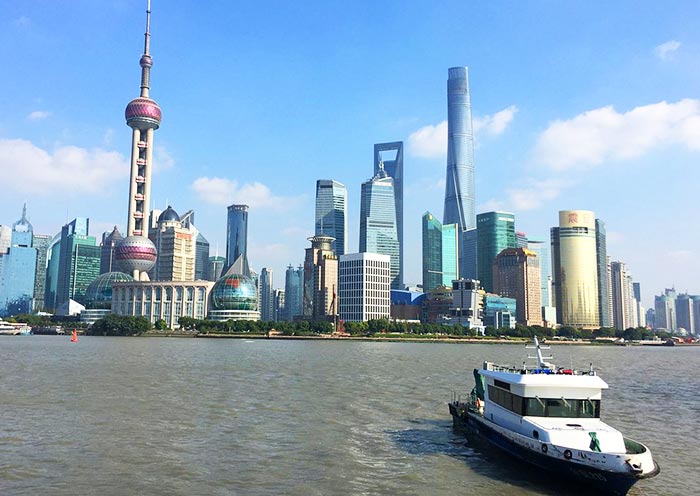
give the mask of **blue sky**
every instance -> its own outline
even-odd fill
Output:
[[[560,209],[591,209],[607,223],[611,258],[624,261],[642,288],[645,307],[665,286],[700,293],[699,231],[696,226],[700,177],[700,37],[697,30],[698,2],[608,2],[586,1],[478,2],[450,1],[196,2],[152,0],[152,96],[163,109],[162,127],[157,131],[152,197],[156,209],[170,204],[180,213],[194,208],[197,226],[221,255],[225,252],[226,204],[249,203],[249,260],[255,270],[272,267],[275,287],[283,287],[285,266],[301,264],[312,231],[315,180],[336,179],[349,187],[350,251],[357,251],[360,184],[371,176],[373,143],[401,140],[405,142],[405,203],[406,283],[420,283],[420,218],[426,209],[442,217],[445,168],[446,79],[448,66],[469,65],[476,143],[475,155],[478,211],[504,209],[516,213],[516,228],[535,238],[546,239]],[[116,224],[124,232],[127,205],[130,134],[122,114],[127,103],[138,95],[146,0],[6,2],[0,14],[0,58],[5,66],[0,81],[0,224],[10,224],[19,218],[24,200],[36,232],[55,234],[68,219],[88,215],[95,237]]]

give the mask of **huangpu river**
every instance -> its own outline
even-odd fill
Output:
[[[415,343],[323,340],[274,340],[81,337],[75,344],[66,336],[0,337],[0,495],[442,495],[547,495],[590,494],[589,490],[551,477],[487,447],[474,445],[453,429],[447,406],[453,391],[465,396],[472,386],[472,370],[486,359],[519,365],[528,354],[522,345]],[[637,483],[630,495],[698,495],[698,471],[700,411],[700,348],[556,346],[551,350],[558,365],[586,368],[590,362],[610,387],[603,395],[602,418],[630,437],[648,445],[662,470],[658,477]]]

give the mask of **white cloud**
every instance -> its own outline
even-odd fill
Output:
[[[517,106],[512,105],[492,115],[488,115],[481,117],[475,117],[473,120],[473,130],[476,135],[482,131],[483,131],[491,135],[500,135],[507,127],[513,119],[518,110]]]
[[[408,141],[408,149],[412,155],[427,158],[432,158],[446,156],[447,150],[447,121],[443,121],[435,126],[431,125],[422,127],[410,135]]]
[[[436,125],[428,125],[421,128],[411,134],[408,139],[408,149],[411,154],[415,156],[427,158],[435,158],[447,156],[447,121],[445,120]],[[517,106],[513,105],[492,115],[487,115],[479,117],[475,117],[472,122],[474,135],[486,133],[493,136],[502,134],[513,119],[515,114],[518,110]]]
[[[625,113],[619,113],[611,106],[604,107],[588,111],[568,120],[556,120],[539,136],[534,152],[536,160],[557,170],[598,165],[608,160],[626,160],[640,157],[655,148],[672,144],[680,144],[692,150],[700,150],[700,100],[685,99],[675,103],[660,102],[655,104],[637,107]]]
[[[557,198],[561,192],[572,184],[568,181],[557,179],[537,180],[529,179],[524,182],[524,187],[513,188],[507,189],[510,204],[514,210],[533,210],[539,208],[544,202]]]
[[[32,121],[37,121],[45,119],[51,115],[51,113],[47,111],[33,111],[27,116],[27,120]]]
[[[504,202],[494,199],[496,198],[492,198],[482,203],[477,206],[477,212],[487,212],[505,210]]]
[[[129,174],[129,163],[120,153],[97,148],[88,149],[71,146],[61,146],[50,152],[38,147],[29,141],[20,139],[11,140],[0,140],[0,175],[3,179],[3,191],[10,192],[37,194],[53,194],[57,191],[67,195],[78,195],[102,193],[109,183]]]
[[[681,43],[675,40],[670,40],[655,47],[654,52],[657,57],[663,60],[670,59],[675,51],[676,51],[681,47]]]
[[[238,181],[215,177],[211,178],[205,177],[199,177],[192,184],[192,189],[199,195],[202,200],[215,205],[247,204],[252,208],[266,208],[276,210],[286,210],[298,202],[300,198],[274,196],[268,186],[258,182],[248,183],[239,186]]]

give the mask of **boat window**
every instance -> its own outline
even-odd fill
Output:
[[[569,418],[600,418],[600,401],[596,400],[566,399],[562,398],[558,399],[549,399],[527,398],[525,400],[526,406],[525,411],[525,415],[532,416]]]
[[[494,380],[494,385],[497,387],[510,391],[510,384],[499,380]]]
[[[533,416],[545,416],[545,403],[537,398],[526,398],[526,415]]]

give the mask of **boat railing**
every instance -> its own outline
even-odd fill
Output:
[[[530,367],[524,366],[518,367],[507,365],[497,365],[486,361],[484,369],[492,371],[503,372],[518,374],[544,374],[548,375],[552,374],[557,375],[595,375],[595,373],[590,371],[581,371],[574,369],[569,369],[561,367],[548,368]]]

